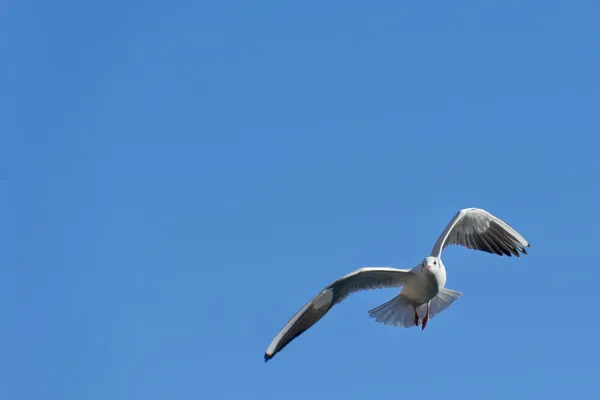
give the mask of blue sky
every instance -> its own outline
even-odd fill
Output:
[[[598,398],[598,312],[600,269],[596,255],[600,170],[599,2],[595,1],[316,2],[74,1],[50,2],[12,0],[0,6],[1,139],[0,238],[5,245],[0,283],[0,309],[3,317],[0,397],[8,399],[178,399],[435,398]],[[395,290],[362,292],[349,298],[265,365],[262,354],[282,326],[309,299],[330,282],[362,266],[384,265],[408,269],[422,260],[454,213],[463,207],[482,207],[506,220],[533,244],[528,256],[516,260],[454,247],[444,252],[449,287],[465,294],[424,329],[397,329],[373,322],[366,311],[394,296]]]

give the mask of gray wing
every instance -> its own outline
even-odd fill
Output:
[[[530,244],[514,229],[505,222],[485,210],[476,208],[467,208],[458,212],[450,222],[442,234],[436,242],[432,250],[431,255],[439,258],[443,249],[450,245],[460,245],[470,249],[483,251],[494,254],[510,256],[514,255],[518,257],[520,256],[519,252],[527,254],[525,247],[530,247]]]
[[[393,288],[403,286],[407,281],[411,274],[410,270],[406,270],[383,267],[371,267],[367,268],[361,268],[337,280],[326,287],[293,316],[274,339],[266,351],[265,356],[266,362],[293,340],[317,322],[336,304],[341,302],[351,294],[363,290],[382,288]]]

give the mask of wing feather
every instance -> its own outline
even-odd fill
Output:
[[[364,290],[383,288],[393,288],[403,286],[411,278],[411,271],[407,270],[384,267],[370,267],[359,269],[337,280],[326,287],[300,309],[288,322],[273,340],[265,354],[266,362],[293,340],[316,323],[336,304],[341,302],[353,293]]]
[[[513,228],[505,222],[485,210],[476,208],[468,208],[459,211],[453,218],[447,226],[436,242],[432,250],[431,255],[436,257],[440,257],[442,252],[447,246],[454,245],[459,245],[469,249],[482,251],[503,256],[513,256],[520,257],[520,254],[527,254],[526,248],[530,246],[529,242]]]

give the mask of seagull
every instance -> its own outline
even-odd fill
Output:
[[[370,310],[368,315],[384,325],[408,328],[421,325],[423,331],[429,320],[442,312],[461,296],[461,292],[445,288],[446,280],[446,270],[441,258],[442,251],[448,246],[456,245],[501,256],[513,256],[520,257],[520,253],[527,254],[526,248],[531,246],[519,233],[505,222],[482,208],[466,208],[457,212],[435,243],[429,256],[425,257],[422,262],[411,269],[399,269],[387,267],[364,267],[356,270],[335,281],[323,289],[294,315],[273,340],[267,349],[264,356],[265,362],[272,358],[293,340],[315,324],[336,304],[341,302],[355,292],[372,289],[402,287],[400,294],[383,304]]]

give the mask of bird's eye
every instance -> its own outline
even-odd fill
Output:
[[[437,265],[437,262],[435,260],[433,264],[436,265]]]

